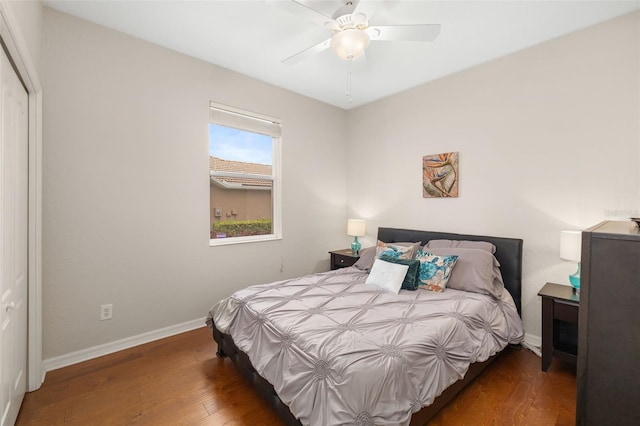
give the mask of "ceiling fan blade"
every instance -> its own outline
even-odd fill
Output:
[[[366,30],[372,40],[395,41],[434,41],[438,36],[441,28],[440,24],[420,24],[418,25],[399,25],[377,26],[371,26]]]
[[[333,22],[333,19],[316,10],[309,7],[302,3],[295,0],[265,0],[267,4],[276,8],[287,12],[295,16],[316,24],[323,27],[329,22]]]
[[[383,2],[374,1],[362,1],[358,0],[355,4],[353,11],[351,13],[355,14],[360,13],[364,14],[367,18],[370,22],[374,16],[377,9]]]
[[[324,41],[304,50],[293,55],[283,60],[281,63],[291,65],[299,62],[307,57],[312,55],[323,51],[330,47],[331,38]]]
[[[333,19],[337,19],[339,17],[347,14],[351,14],[355,13],[355,12],[358,7],[360,3],[360,0],[345,0],[347,1],[343,1],[344,5],[338,9],[336,11],[332,16]]]

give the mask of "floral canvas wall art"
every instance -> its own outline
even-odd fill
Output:
[[[458,152],[450,152],[439,154],[423,156],[423,197],[427,198],[458,197],[459,172],[458,167]]]

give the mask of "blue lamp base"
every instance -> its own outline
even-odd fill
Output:
[[[569,280],[575,291],[578,293],[580,292],[580,280],[581,268],[581,264],[579,261],[577,271],[572,275],[569,276]]]
[[[354,240],[351,245],[351,248],[353,252],[357,254],[361,248],[361,244],[358,240],[358,237],[356,236],[355,235]]]

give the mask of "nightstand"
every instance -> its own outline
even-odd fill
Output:
[[[578,324],[580,296],[571,286],[548,283],[537,293],[542,297],[542,370],[547,371],[552,363],[553,356],[576,365],[577,359],[578,343]]]
[[[330,251],[331,259],[330,264],[331,270],[352,266],[359,258],[359,254],[354,253],[351,249],[345,249],[341,250]]]

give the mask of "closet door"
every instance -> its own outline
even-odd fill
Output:
[[[5,52],[0,48],[1,55],[0,66],[0,297],[0,426],[14,425],[26,388],[27,360],[28,250],[28,95],[13,68]]]

